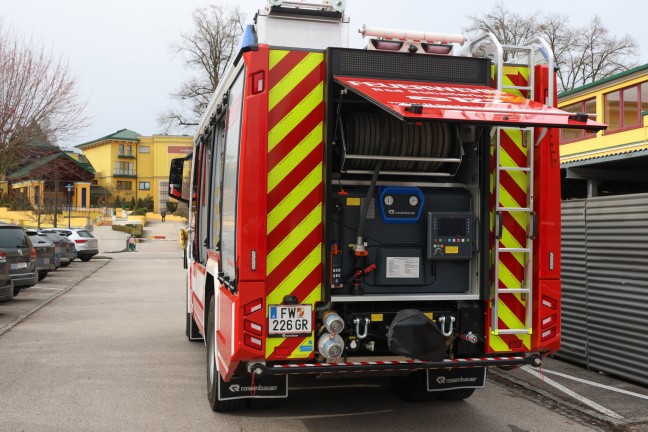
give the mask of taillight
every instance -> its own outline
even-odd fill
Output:
[[[30,253],[30,257],[33,259],[36,259],[37,257],[37,252],[35,248],[32,248]]]
[[[81,239],[76,239],[75,242],[79,244],[87,243],[88,241],[89,240]]]
[[[0,251],[0,258],[8,259],[8,256],[6,252],[2,251]]]

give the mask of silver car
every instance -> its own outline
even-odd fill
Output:
[[[98,254],[98,241],[87,229],[73,228],[52,228],[51,231],[55,231],[60,234],[64,235],[75,242],[77,257],[82,261],[89,261],[93,256]]]

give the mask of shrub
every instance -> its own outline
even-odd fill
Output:
[[[149,195],[147,195],[142,201],[142,206],[146,208],[148,212],[153,212],[154,208],[154,203],[153,198]]]
[[[170,213],[174,213],[177,209],[177,203],[175,202],[167,201],[166,204],[167,211]]]
[[[122,202],[119,196],[117,195],[114,202],[114,208],[120,208],[122,206]]]
[[[137,216],[146,216],[147,210],[146,208],[140,207],[130,213],[130,215]]]
[[[136,207],[136,203],[134,195],[130,200],[129,209],[134,210]]]
[[[127,224],[125,225],[112,225],[112,228],[114,231],[125,232],[132,235],[137,238],[141,237],[143,230],[143,226],[140,224]]]

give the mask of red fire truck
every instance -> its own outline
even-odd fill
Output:
[[[208,398],[215,411],[273,404],[288,395],[288,377],[298,373],[340,378],[382,374],[390,377],[394,391],[406,400],[462,400],[484,385],[487,367],[540,366],[542,357],[560,348],[560,178],[557,128],[604,129],[585,114],[568,113],[555,108],[554,62],[550,47],[539,38],[521,46],[502,46],[492,34],[467,43],[463,35],[415,32],[364,27],[359,31],[369,40],[366,49],[348,49],[348,24],[343,1],[306,3],[271,0],[244,34],[242,48],[224,76],[195,134],[193,154],[172,162],[169,195],[182,201],[182,167],[191,165],[190,190],[185,192],[190,211],[187,263],[187,335],[190,340],[204,340],[207,348]]]

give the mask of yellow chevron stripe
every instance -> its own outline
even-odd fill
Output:
[[[290,51],[286,50],[270,50],[269,57],[269,68],[270,70],[274,68],[284,57],[290,53]]]
[[[302,304],[314,304],[322,299],[322,286],[321,284],[311,292],[302,302]],[[299,346],[291,354],[290,358],[309,358],[313,353],[313,351],[301,351]],[[304,339],[304,340],[300,346],[309,345],[313,346],[315,337],[311,336]]]
[[[500,203],[503,207],[516,208],[520,208],[520,206],[517,202],[509,193],[504,187],[500,186]],[[520,224],[520,226],[526,229],[528,215],[527,217],[523,212],[518,211],[516,212],[510,212],[511,216]]]
[[[320,162],[304,179],[272,210],[268,213],[267,220],[267,234],[270,234],[297,206],[306,196],[322,183],[322,165]]]
[[[279,304],[283,301],[283,297],[287,294],[291,293],[317,266],[321,264],[321,243],[315,247],[303,261],[297,265],[291,273],[267,296],[266,303],[269,304]]]
[[[511,350],[510,349],[506,343],[499,336],[491,334],[490,336],[489,334],[489,345],[493,351],[498,352],[508,352]]]
[[[310,53],[301,61],[276,84],[270,90],[268,96],[268,110],[270,111],[316,68],[322,64],[323,60],[323,53]]]
[[[518,318],[508,307],[500,298],[498,304],[498,313],[499,317],[509,329],[516,328],[526,328],[526,325],[519,320]],[[525,348],[528,349],[530,346],[530,334],[516,334],[515,336],[519,338],[522,342]],[[526,305],[526,302],[523,303]]]
[[[303,100],[298,103],[296,107],[281,120],[268,134],[268,152],[269,152],[308,115],[323,101],[323,83],[319,83]]]
[[[504,288],[517,288],[521,287],[521,283],[509,270],[509,269],[500,262],[499,274],[499,278],[502,282]],[[499,280],[497,283],[499,284]],[[506,294],[509,295],[511,294]]]
[[[323,138],[323,123],[320,123],[282,160],[268,173],[268,194],[285,178],[290,175],[293,169],[321,143]]]
[[[274,351],[276,347],[277,347],[286,340],[286,338],[280,337],[270,337],[266,338],[266,358],[274,354]]]
[[[271,274],[277,266],[281,264],[288,255],[315,229],[322,222],[322,216],[321,203],[316,208],[312,210],[308,216],[297,225],[267,256],[267,275]]]

